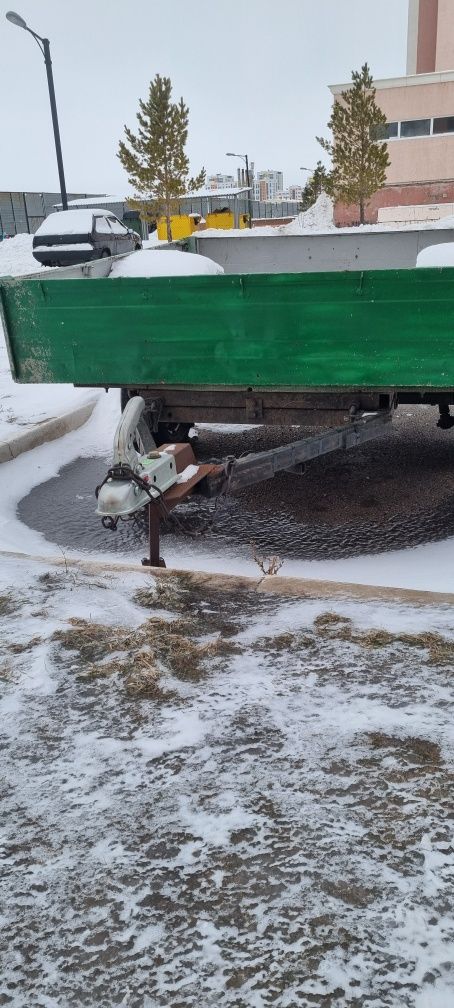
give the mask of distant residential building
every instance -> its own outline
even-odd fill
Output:
[[[303,189],[302,185],[291,185],[286,189],[280,192],[276,193],[274,200],[276,202],[288,202],[299,201],[302,199]]]
[[[207,179],[206,187],[211,190],[235,188],[236,186],[236,182],[233,176],[219,173],[218,174],[209,176]]]
[[[274,201],[278,193],[283,192],[283,173],[279,171],[267,170],[258,171],[254,179],[253,186],[253,193],[254,199],[265,201]]]

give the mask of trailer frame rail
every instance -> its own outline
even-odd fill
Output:
[[[287,445],[261,452],[247,455],[231,462],[229,466],[229,489],[236,490],[270,479],[277,473],[281,471],[301,472],[304,463],[337,450],[348,450],[361,445],[384,434],[388,425],[392,420],[392,411],[388,409],[353,420],[348,424],[323,431]]]

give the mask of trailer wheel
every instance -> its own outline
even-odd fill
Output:
[[[189,432],[194,425],[187,423],[158,423],[158,427],[157,431],[149,429],[158,447],[163,444],[189,442]],[[123,412],[130,398],[129,389],[121,387],[121,411]]]

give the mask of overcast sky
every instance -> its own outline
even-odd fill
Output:
[[[1,115],[0,190],[59,190],[43,59],[33,38],[4,19],[5,12],[13,6],[37,33],[50,37],[68,191],[123,193],[129,188],[116,153],[125,123],[134,129],[139,97],[145,97],[150,79],[158,72],[171,78],[176,99],[182,95],[190,110],[188,151],[193,171],[233,173],[237,163],[224,155],[227,150],[247,152],[258,168],[283,169],[285,186],[306,179],[299,166],[312,167],[323,154],[314,137],[325,133],[330,111],[329,83],[342,83],[367,60],[376,78],[405,74],[408,0],[257,0],[76,0],[0,0],[0,99]]]

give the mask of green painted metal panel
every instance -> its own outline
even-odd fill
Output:
[[[203,386],[301,389],[370,387],[379,388],[405,387],[454,388],[454,268],[376,272],[156,278],[80,279],[17,279],[0,281],[0,290],[14,375],[18,382],[71,382],[89,385]]]

